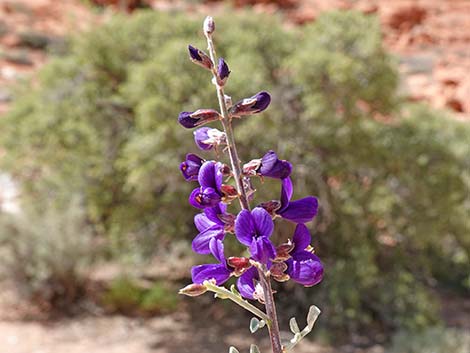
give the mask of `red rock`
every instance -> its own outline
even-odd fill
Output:
[[[407,7],[403,7],[396,10],[390,15],[386,22],[391,28],[402,31],[407,31],[413,27],[423,22],[427,15],[427,10],[420,6],[414,5]]]

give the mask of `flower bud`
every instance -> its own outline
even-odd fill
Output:
[[[200,169],[205,160],[194,154],[187,154],[186,156],[186,160],[181,163],[180,165],[180,169],[186,181],[197,181],[199,172]]]
[[[271,267],[270,270],[271,275],[276,281],[281,282],[289,281],[290,277],[289,275],[284,273],[287,269],[289,267],[283,262],[274,262]]]
[[[275,152],[271,150],[266,153],[262,158],[260,167],[257,171],[260,176],[263,176],[280,179],[284,179],[291,175],[292,169],[292,164],[285,160],[279,160]]]
[[[191,112],[180,112],[178,119],[179,123],[186,128],[192,128],[214,121],[218,120],[221,118],[220,114],[216,111],[212,109],[198,109],[197,111]]]
[[[242,275],[247,269],[251,267],[251,264],[249,259],[244,257],[229,257],[227,260],[227,264],[232,267],[234,268],[233,274],[238,277]]]
[[[232,116],[238,117],[255,114],[260,112],[264,110],[269,106],[271,99],[270,94],[264,91],[262,91],[249,98],[245,98],[234,105],[230,110]]]
[[[217,129],[213,128],[206,127],[202,127],[194,131],[194,137],[196,145],[202,150],[209,150],[213,148],[226,143],[226,137],[225,133]]]
[[[191,61],[196,64],[200,66],[209,70],[211,70],[213,66],[213,64],[211,58],[204,52],[188,44],[188,48]]]
[[[203,26],[203,30],[205,35],[208,36],[212,35],[215,30],[215,23],[212,17],[211,16],[207,16],[204,21]]]
[[[231,72],[227,64],[223,58],[219,58],[219,60],[217,70],[217,82],[219,86],[223,86],[226,82]]]
[[[207,290],[206,286],[202,284],[195,284],[193,283],[179,290],[179,294],[181,294],[193,297],[198,296],[204,294]]]
[[[271,216],[275,216],[275,212],[281,208],[281,202],[277,200],[270,200],[272,201],[265,202],[260,204],[259,207],[261,207],[265,209]]]
[[[239,197],[238,191],[237,190],[234,186],[230,185],[224,184],[221,187],[221,191],[224,196],[222,201],[229,202]]]

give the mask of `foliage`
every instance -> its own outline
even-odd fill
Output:
[[[324,310],[319,325],[326,321],[329,328],[353,332],[376,323],[377,331],[421,327],[435,321],[435,308],[428,286],[437,283],[465,291],[469,273],[468,212],[469,162],[468,155],[469,127],[440,113],[402,103],[396,92],[398,78],[392,60],[381,45],[379,28],[375,18],[352,12],[336,12],[320,16],[316,22],[297,31],[285,31],[277,19],[256,16],[250,13],[217,18],[220,51],[234,73],[226,89],[235,101],[265,88],[273,94],[273,106],[261,116],[237,122],[237,140],[242,142],[241,157],[263,155],[272,145],[281,158],[289,159],[296,167],[293,176],[298,193],[319,195],[322,212],[315,225],[317,250],[326,265],[324,284],[303,294],[287,286],[302,309],[313,302]],[[191,42],[199,28],[199,20],[176,14],[138,13],[127,19],[119,17],[105,25],[72,41],[70,52],[47,65],[40,75],[37,87],[20,90],[13,108],[1,121],[0,147],[7,151],[0,166],[21,181],[24,193],[33,204],[43,204],[52,198],[65,202],[71,192],[84,196],[88,218],[98,233],[106,234],[121,254],[136,244],[147,253],[179,236],[191,240],[195,231],[191,225],[193,210],[180,206],[191,186],[183,187],[172,176],[187,150],[194,149],[193,142],[175,121],[182,106],[186,110],[217,105],[208,77],[186,59],[186,42],[204,48],[204,44]],[[278,198],[279,188],[267,187],[256,199]],[[286,223],[277,237],[287,238],[292,230]]]
[[[128,314],[143,313],[164,313],[173,311],[176,309],[178,301],[176,295],[175,290],[170,288],[165,284],[159,281],[155,282],[150,288],[145,287],[136,280],[128,276],[122,276],[113,280],[107,289],[103,294],[101,301],[106,308],[114,312],[120,312]]]
[[[67,312],[75,302],[83,296],[86,289],[87,277],[87,272],[96,254],[96,245],[92,238],[91,229],[86,225],[84,211],[78,199],[74,198],[68,206],[62,209],[49,206],[37,209],[31,207],[25,208],[21,214],[0,214],[0,249],[2,253],[1,271],[12,281],[24,298],[29,299],[46,309],[59,309]]]
[[[464,353],[470,351],[470,334],[467,332],[454,329],[447,329],[439,327],[432,327],[420,333],[416,333],[412,334],[401,332],[394,336],[391,347],[387,351],[387,353]]]

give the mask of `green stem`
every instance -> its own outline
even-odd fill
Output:
[[[239,295],[231,291],[224,287],[220,287],[216,285],[209,281],[205,281],[204,284],[208,291],[214,292],[219,298],[224,299],[229,299],[231,300],[248,311],[259,317],[261,319],[269,326],[271,321],[269,317],[263,312],[245,300]]]

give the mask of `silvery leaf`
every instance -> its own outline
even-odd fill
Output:
[[[250,327],[249,325],[250,331],[251,333],[255,333],[260,327],[260,320],[254,317],[250,320]]]
[[[314,324],[321,312],[319,308],[314,305],[312,305],[311,307],[310,305],[309,311],[307,317],[307,323],[309,330],[312,330]]]
[[[260,353],[260,351],[258,347],[256,345],[252,344],[250,347],[250,353]]]
[[[229,349],[229,353],[241,353],[234,347],[232,345]]]
[[[295,317],[292,317],[289,322],[289,324],[291,332],[295,334],[300,332],[300,330],[296,320]]]

